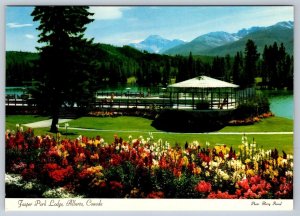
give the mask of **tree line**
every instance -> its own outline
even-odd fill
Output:
[[[109,85],[126,84],[129,77],[134,77],[137,85],[147,87],[160,85],[165,87],[173,81],[177,82],[189,79],[197,76],[204,75],[230,82],[237,84],[242,88],[254,86],[256,77],[262,78],[256,83],[260,88],[271,89],[282,89],[284,88],[293,89],[293,56],[290,56],[285,50],[284,44],[278,45],[275,41],[273,45],[266,45],[262,54],[257,52],[255,43],[250,40],[246,43],[244,52],[240,51],[233,56],[227,55],[224,57],[214,57],[194,56],[191,52],[188,57],[179,55],[173,56],[161,55],[138,51],[128,46],[118,47],[102,44],[94,44],[86,47],[89,59],[93,59],[94,65],[93,70],[90,74],[95,82],[89,84],[98,88]],[[41,79],[41,73],[34,67],[34,63],[40,56],[36,53],[28,53],[10,52],[7,57],[6,78],[7,86],[21,86],[32,81]]]

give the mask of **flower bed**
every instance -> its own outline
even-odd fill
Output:
[[[229,126],[238,126],[247,125],[251,125],[253,124],[261,121],[261,119],[268,118],[273,116],[275,115],[271,112],[268,112],[264,113],[260,115],[252,117],[248,117],[243,119],[238,119],[230,120],[228,123]]]
[[[130,137],[126,141],[116,136],[114,142],[110,144],[106,143],[100,136],[92,139],[82,136],[74,140],[58,140],[50,136],[34,136],[33,131],[29,129],[26,131],[6,132],[6,193],[8,198],[11,194],[20,192],[19,197],[69,197],[76,196],[83,197],[132,198],[206,198],[213,199],[217,198],[226,199],[250,198],[259,199],[289,199],[293,197],[293,157],[284,153],[280,156],[276,149],[268,151],[257,149],[255,143],[248,144],[246,137],[243,137],[241,146],[237,152],[231,148],[224,146],[216,146],[210,149],[209,145],[201,146],[195,141],[182,147],[177,146],[171,147],[169,143],[158,140],[156,143],[150,133],[150,138],[145,139],[141,137],[135,140]],[[26,184],[28,189],[23,189]]]

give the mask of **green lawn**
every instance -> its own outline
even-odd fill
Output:
[[[11,129],[11,130],[16,128],[16,124],[24,124],[31,123],[44,120],[49,119],[49,117],[42,116],[30,115],[6,115],[6,129]]]
[[[179,144],[184,145],[186,141],[189,142],[196,140],[204,146],[207,140],[211,145],[220,144],[225,144],[229,146],[233,146],[236,150],[241,143],[242,135],[230,135],[208,134],[169,133],[157,130],[151,126],[151,120],[138,117],[82,117],[69,122],[70,127],[86,128],[100,130],[108,130],[106,131],[92,131],[68,130],[68,138],[74,138],[80,135],[84,135],[90,137],[94,137],[98,135],[102,137],[108,142],[112,142],[114,134],[126,139],[131,135],[134,139],[142,136],[145,138],[149,137],[149,131],[153,132],[154,140],[162,139],[163,141],[167,141],[172,145]],[[228,126],[219,131],[222,132],[270,132],[279,131],[288,132],[293,131],[293,120],[279,117],[272,117],[250,126]],[[289,153],[293,153],[293,135],[248,135],[248,140],[252,141],[254,138],[258,146],[267,149],[273,149],[276,147],[279,151],[283,150]],[[29,123],[46,119],[47,117],[32,116],[29,115],[25,116],[6,116],[6,129],[14,129],[17,123],[22,124]],[[36,134],[49,134],[49,128],[38,128],[34,130]],[[60,130],[63,135],[64,133],[63,124],[61,124]]]
[[[256,124],[252,125],[242,126],[228,126],[219,131],[222,132],[270,132],[288,132],[293,131],[293,120],[281,117],[273,117],[265,119],[264,119],[260,122]]]

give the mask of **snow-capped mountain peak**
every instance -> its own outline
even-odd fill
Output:
[[[184,41],[177,39],[172,40],[166,39],[158,35],[150,35],[144,40],[138,43],[132,43],[128,45],[130,46],[140,50],[145,50],[152,53],[161,53],[166,50],[171,48],[185,43]]]
[[[284,22],[279,22],[274,25],[274,26],[278,26],[291,29],[294,27],[294,22],[292,21],[282,21]]]

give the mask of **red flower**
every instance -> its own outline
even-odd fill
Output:
[[[159,191],[157,192],[152,192],[146,196],[148,197],[146,198],[156,198],[154,199],[164,198],[164,193]]]
[[[195,188],[195,190],[201,193],[206,193],[211,191],[211,184],[209,182],[201,181],[200,181]]]
[[[116,190],[124,188],[123,187],[122,183],[121,183],[117,181],[110,181],[110,183],[109,183],[112,190]]]
[[[239,182],[238,183],[239,186],[243,188],[242,189],[246,190],[246,191],[250,189],[249,182],[248,184],[248,179],[245,179]]]
[[[111,165],[115,166],[121,164],[122,163],[122,159],[120,155],[116,154],[113,154],[111,157],[110,161]]]
[[[35,167],[35,166],[32,162],[30,165],[29,163],[29,168],[33,170]]]
[[[252,199],[259,198],[259,196],[250,189],[245,193],[244,194],[244,198]]]
[[[232,195],[227,192],[223,192],[219,191],[217,193],[213,192],[211,192],[208,196],[209,199],[236,199],[237,197],[237,195]]]

